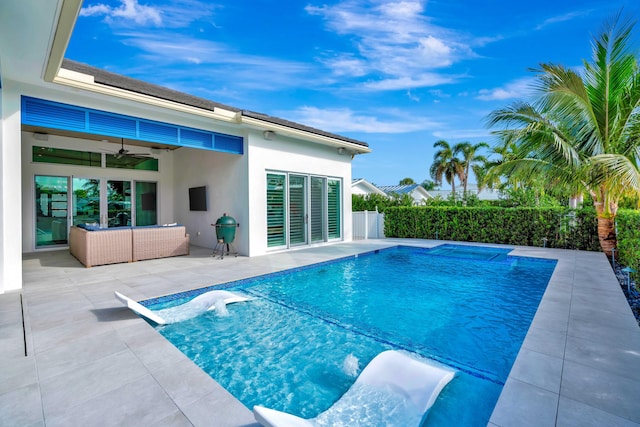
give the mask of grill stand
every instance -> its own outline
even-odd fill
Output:
[[[225,243],[223,239],[219,239],[216,244],[214,248],[212,256],[216,257],[215,256],[219,254],[219,259],[223,259],[225,255],[229,256],[230,255],[238,256],[238,253],[233,246],[232,243]]]

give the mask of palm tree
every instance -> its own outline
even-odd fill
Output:
[[[457,153],[451,147],[447,141],[443,140],[439,140],[434,144],[434,148],[440,148],[434,155],[434,162],[430,169],[430,175],[437,184],[441,185],[443,175],[448,183],[452,185],[452,194],[455,200],[455,178],[458,177],[463,183],[465,170],[462,161],[457,157]]]
[[[489,148],[488,144],[484,142],[473,144],[469,142],[462,142],[455,145],[453,149],[455,153],[460,153],[462,156],[462,162],[464,169],[463,194],[466,198],[467,188],[470,172],[474,164],[483,163],[487,160],[485,156],[476,153],[482,148]]]
[[[509,107],[494,111],[489,118],[490,126],[501,125],[504,129],[497,132],[504,141],[513,141],[518,146],[514,158],[502,162],[497,168],[500,174],[516,173],[520,176],[545,176],[547,181],[562,184],[575,191],[584,190],[592,196],[598,219],[598,235],[603,251],[610,256],[616,245],[614,222],[619,201],[624,195],[640,195],[640,60],[629,48],[634,23],[621,20],[620,14],[606,24],[602,33],[592,41],[593,58],[591,62],[585,62],[583,75],[572,69],[553,64],[541,64],[535,88],[539,96],[535,103],[518,102]]]

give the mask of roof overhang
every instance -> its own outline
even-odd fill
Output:
[[[60,68],[57,74],[52,81],[55,83],[104,95],[162,108],[226,122],[239,123],[239,113],[223,109],[217,107],[213,110],[202,109],[139,93],[111,86],[105,85],[95,82],[94,77],[90,75],[81,73],[63,68]]]
[[[382,190],[373,184],[369,182],[365,179],[361,179],[352,183],[352,187],[357,186],[361,186],[366,188],[370,193],[377,194],[383,196],[387,196],[387,194]]]
[[[62,0],[59,15],[57,19],[49,53],[44,71],[44,80],[52,83],[58,74],[78,16],[79,15],[83,0]]]
[[[356,144],[336,138],[315,133],[309,131],[301,130],[291,127],[255,118],[242,115],[241,122],[250,127],[264,131],[271,131],[281,135],[297,139],[302,139],[337,148],[343,148],[351,154],[362,154],[372,152],[367,146]]]
[[[11,40],[7,37],[0,37],[0,56],[3,66],[3,78],[39,85],[53,83],[72,88],[183,113],[263,131],[270,131],[285,136],[341,149],[351,154],[363,154],[371,151],[367,144],[302,125],[271,117],[258,114],[245,114],[240,110],[232,107],[228,109],[221,106],[202,108],[201,104],[190,105],[186,103],[134,91],[129,87],[120,87],[99,82],[91,74],[65,67],[64,56],[82,6],[82,0],[52,0],[44,2],[40,0],[0,1],[0,27],[5,32],[12,34]]]

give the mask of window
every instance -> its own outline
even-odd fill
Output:
[[[124,156],[120,157],[112,155],[106,155],[106,168],[112,168],[129,169],[153,171],[158,171],[158,159],[151,157],[129,156]]]
[[[267,173],[267,247],[272,248],[279,248],[314,243],[319,243],[342,238],[342,209],[341,180],[334,178],[287,173]]]
[[[102,153],[90,152],[38,146],[32,146],[32,162],[39,163],[62,164],[95,167],[102,167]],[[158,160],[153,157],[135,156],[131,155],[127,156],[117,156],[109,154],[105,154],[105,164],[107,168],[131,169],[136,170],[159,171]]]
[[[101,167],[101,154],[99,153],[46,147],[38,146],[32,146],[32,161],[38,163],[43,163],[64,164],[97,167]]]

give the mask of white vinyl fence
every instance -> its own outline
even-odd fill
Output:
[[[353,240],[384,238],[384,214],[376,211],[365,211],[363,212],[353,212]]]

